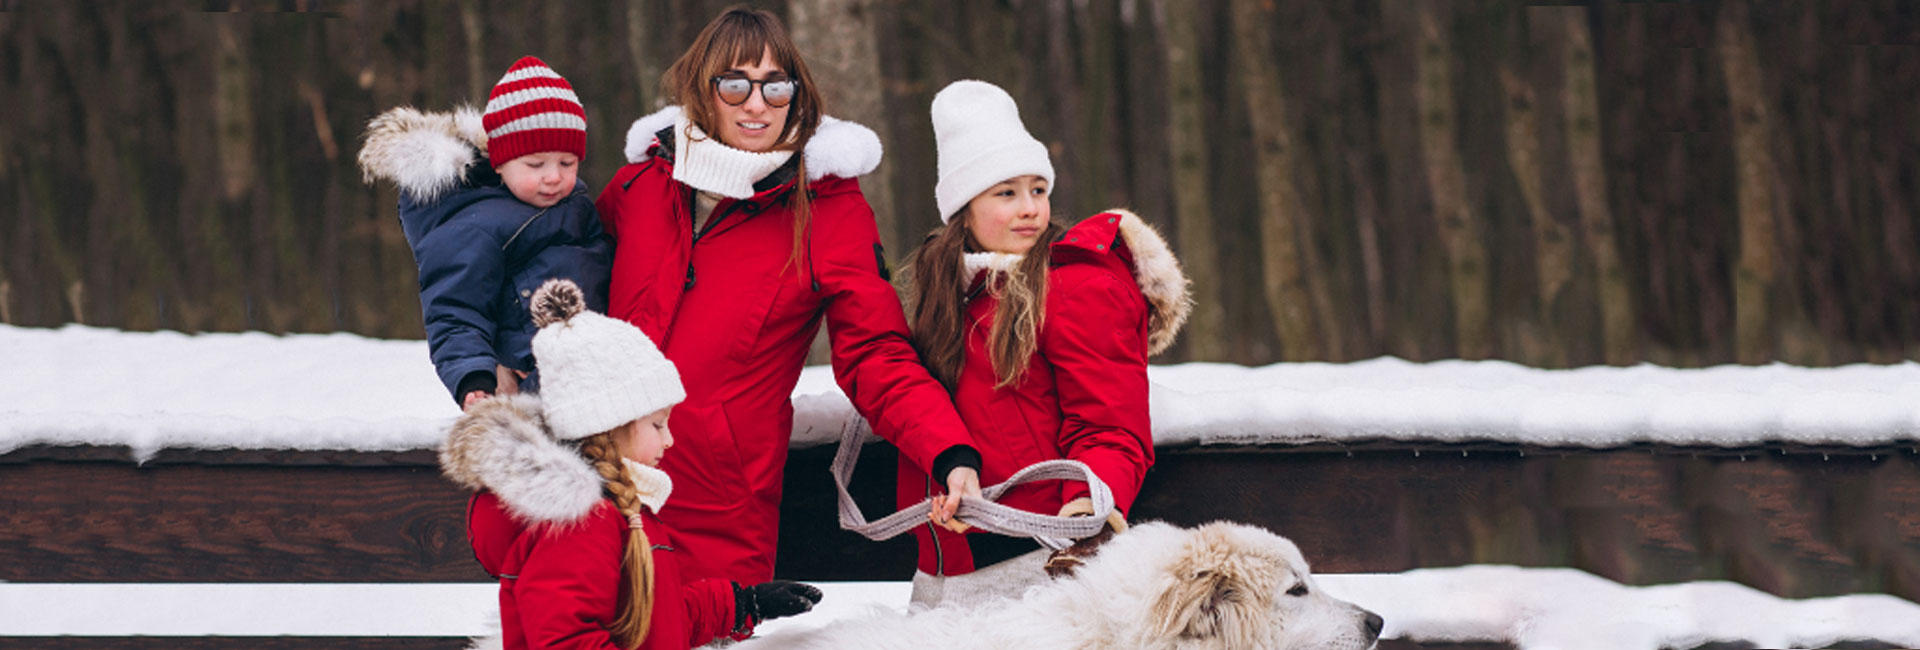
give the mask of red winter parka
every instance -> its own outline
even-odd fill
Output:
[[[630,163],[616,173],[597,201],[605,228],[616,240],[608,314],[639,326],[678,367],[688,397],[670,416],[677,447],[661,464],[676,484],[675,504],[665,515],[684,541],[701,549],[700,557],[686,567],[691,576],[725,576],[747,585],[772,578],[784,467],[793,423],[791,395],[823,315],[830,334],[833,370],[840,386],[878,434],[900,447],[906,458],[928,468],[941,453],[971,442],[942,387],[926,372],[912,348],[897,295],[889,282],[874,217],[854,178],[875,168],[880,158],[880,140],[866,127],[828,118],[803,151],[811,198],[811,226],[803,233],[801,256],[793,260],[796,220],[791,205],[801,154],[757,184],[751,199],[721,199],[701,233],[694,232],[694,189],[672,178],[675,107],[638,120],[630,130],[626,149]]]
[[[504,650],[615,650],[607,628],[616,619],[623,553],[632,529],[612,501],[603,496],[600,476],[572,449],[553,441],[545,431],[538,398],[521,394],[482,402],[462,417],[441,456],[444,472],[459,483],[484,490],[472,496],[467,510],[468,535],[477,561],[499,581],[500,633]],[[690,555],[700,552],[675,535],[653,512],[642,510],[643,526],[652,548],[654,595],[649,632],[640,649],[677,650],[700,646],[735,631],[735,599],[732,583],[724,579],[689,579],[684,569]]]
[[[1090,217],[1067,231],[1052,245],[1045,310],[1037,332],[1039,341],[1023,381],[1001,389],[989,355],[988,338],[999,302],[993,292],[979,289],[967,304],[968,330],[965,355],[953,399],[983,458],[982,485],[998,484],[1022,468],[1041,461],[1065,458],[1084,462],[1111,489],[1116,505],[1123,513],[1130,509],[1153,458],[1146,359],[1171,344],[1190,307],[1186,280],[1163,238],[1133,213],[1115,210]],[[966,537],[929,524],[916,530],[920,571],[933,575],[960,575],[976,569]],[[1046,515],[1056,514],[1066,502],[1089,494],[1084,481],[1055,481],[1019,486],[1000,499],[1003,504]],[[942,487],[930,481],[924,470],[900,464],[898,499],[903,507],[917,502]]]

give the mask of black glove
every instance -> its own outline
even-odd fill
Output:
[[[781,580],[773,580],[748,587],[742,587],[735,582],[736,616],[735,633],[744,633],[750,625],[767,620],[795,615],[808,611],[823,598],[822,592],[814,586],[800,582]]]

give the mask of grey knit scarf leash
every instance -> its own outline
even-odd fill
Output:
[[[971,526],[990,532],[1017,537],[1031,537],[1049,549],[1059,550],[1071,545],[1075,540],[1093,536],[1101,531],[1114,507],[1111,490],[1085,465],[1077,461],[1060,459],[1039,462],[1018,471],[1005,481],[982,489],[985,498],[963,497],[955,516]],[[840,527],[876,541],[888,539],[927,523],[931,498],[872,522],[867,521],[849,492],[847,487],[864,441],[862,434],[870,426],[858,418],[855,424],[845,427],[831,469],[838,494]],[[1065,517],[1038,514],[1002,505],[995,502],[1016,485],[1045,480],[1082,480],[1088,484],[1094,511],[1091,516]]]

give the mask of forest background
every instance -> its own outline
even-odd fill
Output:
[[[829,113],[871,126],[886,143],[885,163],[862,181],[895,265],[934,225],[935,160],[928,103],[952,79],[984,78],[1013,92],[1029,130],[1049,145],[1058,174],[1054,215],[1070,220],[1116,205],[1133,208],[1168,234],[1192,277],[1200,309],[1166,362],[1498,358],[1534,365],[1897,362],[1920,354],[1920,7],[1902,0],[1526,3],[1485,0],[785,0],[752,3],[785,16],[827,98]],[[393,338],[422,337],[414,264],[396,218],[392,188],[365,185],[353,161],[366,120],[387,107],[482,103],[493,83],[519,55],[537,54],[570,79],[587,105],[590,150],[582,175],[596,192],[619,166],[627,124],[662,105],[659,74],[729,0],[206,1],[92,2],[0,0],[0,322],[38,327],[74,322],[135,330],[346,332]]]

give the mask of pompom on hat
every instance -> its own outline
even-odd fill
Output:
[[[549,426],[559,440],[576,440],[602,433],[683,401],[686,396],[676,368],[641,330],[627,323],[585,309],[584,294],[571,280],[555,279],[545,282],[532,296],[531,311],[538,330],[531,344],[541,376],[540,394]]]
[[[483,125],[487,133],[487,150],[491,165],[497,168],[512,160],[525,155],[552,151],[565,152],[584,158],[586,147],[586,124],[583,105],[569,83],[537,57],[525,56],[515,63],[493,88],[483,116]]]
[[[931,112],[937,147],[938,178],[935,193],[943,224],[961,210],[978,194],[1005,180],[1026,175],[1038,175],[1052,185],[1054,174],[1047,147],[1028,133],[1018,114],[1018,108],[1012,97],[998,86],[979,80],[960,80],[952,83],[938,93],[932,103]]]

